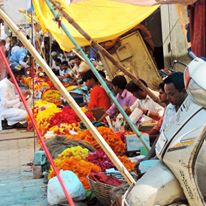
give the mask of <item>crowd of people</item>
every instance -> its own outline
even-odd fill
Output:
[[[155,147],[161,133],[167,130],[173,124],[176,119],[175,116],[179,108],[186,98],[187,94],[184,83],[183,73],[177,72],[169,73],[167,77],[163,79],[159,86],[159,99],[161,103],[157,103],[148,95],[146,91],[141,88],[133,81],[126,79],[124,75],[117,75],[110,79],[107,76],[102,68],[99,71],[97,60],[91,59],[94,66],[102,77],[121,106],[133,122],[138,128],[141,122],[155,122],[155,126],[147,131],[151,148],[145,157],[136,162],[136,168],[138,169],[140,162],[157,157],[156,156]],[[65,84],[83,86],[87,88],[87,98],[85,99],[84,106],[94,114],[98,111],[99,115],[97,120],[103,122],[109,126],[112,125],[108,122],[108,118],[112,121],[118,121],[117,116],[119,115],[119,111],[116,106],[111,100],[108,92],[102,87],[97,78],[87,63],[86,63],[77,55],[72,52],[68,53],[57,52],[53,52],[50,66],[52,71],[54,72],[61,82]],[[27,113],[17,92],[15,86],[11,77],[8,75],[0,81],[0,129],[21,128],[27,128]],[[29,66],[29,60],[28,51],[20,43],[15,42],[15,37],[9,50],[4,50],[6,56],[9,61],[12,70],[17,80],[26,75],[31,75],[28,70]],[[40,75],[41,72],[43,79],[47,75],[41,70],[37,70],[35,75]],[[140,79],[143,85],[148,88],[147,82],[142,79]],[[63,100],[61,106],[67,105]],[[27,97],[29,93],[25,93],[24,96]],[[128,126],[124,128],[128,130]]]
[[[156,143],[159,134],[167,128],[171,123],[174,116],[187,95],[184,87],[183,74],[179,72],[171,73],[159,86],[159,98],[161,101],[161,105],[155,102],[148,94],[132,81],[128,82],[124,75],[118,75],[109,81],[106,76],[104,70],[99,70],[99,72],[112,91],[119,103],[128,115],[138,117],[134,123],[137,125],[138,121],[144,116],[144,121],[151,120],[155,121],[158,123],[148,132],[150,136],[150,142],[151,146]],[[87,63],[86,63],[77,55],[72,52],[68,53],[53,51],[51,54],[51,68],[62,83],[74,84],[78,84],[86,86],[89,92],[87,102],[84,103],[89,110],[101,110],[102,114],[99,120],[103,121],[107,115],[113,120],[119,113],[119,112],[115,104],[111,102],[110,98],[107,93],[99,83],[97,78],[92,71]],[[26,120],[27,113],[26,112],[9,75],[0,81],[0,106],[1,110],[0,114],[1,120],[1,126],[4,128],[23,127]],[[10,66],[13,72],[17,78],[23,75],[29,75],[28,69],[30,65],[30,56],[26,48],[13,36],[9,46],[5,44],[5,39],[0,41],[2,50],[9,60]],[[97,68],[98,64],[95,59],[91,59],[94,66]],[[145,85],[143,86],[148,87],[147,83],[141,79],[139,80]],[[43,77],[45,75],[41,70]]]
[[[1,70],[0,93],[0,108],[1,106],[0,115],[1,120],[0,129],[4,128],[7,129],[17,127],[23,128],[26,127],[26,117],[27,115],[20,98],[10,77],[5,72],[5,67],[2,66]],[[46,75],[38,65],[32,68],[31,56],[28,51],[23,45],[17,38],[16,36],[10,37],[5,35],[0,37],[0,48],[3,53],[7,59],[9,63],[11,69],[17,80],[20,85],[21,83],[19,80],[23,77],[27,77],[29,76],[34,77],[33,74],[37,76],[45,77]],[[51,53],[51,64],[50,66],[53,72],[54,72],[61,82],[71,84],[77,84],[81,83],[81,76],[84,72],[89,70],[89,66],[77,55],[72,52],[68,53],[64,53],[58,49]],[[16,119],[16,121],[10,121],[10,117],[12,119]],[[92,64],[97,65],[97,64],[94,60]],[[25,95],[29,94],[26,91]],[[18,101],[18,104],[15,103]]]

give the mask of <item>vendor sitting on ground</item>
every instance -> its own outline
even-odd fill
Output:
[[[82,79],[83,81],[86,85],[90,91],[90,99],[88,105],[88,107],[89,109],[100,108],[106,111],[110,106],[110,100],[107,94],[103,88],[98,84],[98,81],[96,77],[90,69],[82,74]]]
[[[112,81],[113,89],[116,94],[116,98],[120,105],[124,108],[132,106],[136,100],[136,96],[135,98],[126,88],[127,82],[125,77],[121,75],[117,75],[119,76],[114,77]],[[111,107],[105,113],[111,117],[113,117],[117,112],[118,111],[115,104],[113,103]]]
[[[26,122],[27,113],[23,106],[23,105],[18,95],[17,94],[15,86],[12,82],[12,81],[9,75],[0,81],[0,117],[3,124],[2,125],[3,129],[16,128],[21,128],[26,127],[26,124],[22,124],[19,122]]]
[[[157,103],[152,100],[147,94],[146,91],[143,90],[132,81],[126,86],[127,90],[131,92],[137,99],[133,105],[129,108],[126,109],[126,112],[129,114],[135,110],[135,108],[138,108],[142,110],[143,114],[150,118],[155,120],[159,120],[162,116],[164,112],[164,108]],[[147,87],[148,87],[145,81],[141,79],[139,80]]]

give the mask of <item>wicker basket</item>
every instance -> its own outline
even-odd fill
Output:
[[[110,193],[112,189],[116,187],[116,186],[109,185],[104,183],[95,181],[88,176],[86,177],[88,178],[91,189],[92,190],[93,190],[96,197],[100,202],[103,206],[110,206],[111,204],[111,200]],[[115,173],[110,174],[112,173],[106,175],[111,175],[117,177],[119,179],[123,179],[121,175],[116,176],[118,175]]]

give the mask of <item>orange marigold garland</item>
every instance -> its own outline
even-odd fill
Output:
[[[134,171],[135,163],[130,160],[127,156],[118,156],[118,157],[123,164],[127,169],[129,172]]]
[[[105,140],[110,146],[116,154],[121,155],[125,154],[126,150],[126,148],[125,144],[120,137],[113,132],[112,129],[104,127],[98,127],[97,129],[103,137]],[[74,135],[69,137],[69,138],[73,138],[78,140],[82,140],[85,141],[89,143],[98,150],[99,148],[100,150],[100,146],[88,130],[86,130],[84,131],[77,134],[79,135]]]

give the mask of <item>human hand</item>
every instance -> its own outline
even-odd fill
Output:
[[[143,114],[147,116],[148,110],[146,109],[144,109],[140,107],[139,108],[143,113]]]
[[[127,114],[128,115],[130,115],[132,112],[130,108],[128,106],[127,108],[126,106],[125,111]]]

